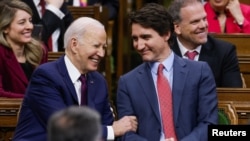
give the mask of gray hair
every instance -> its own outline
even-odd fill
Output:
[[[181,8],[182,8],[194,3],[198,3],[197,2],[202,4],[201,0],[176,0],[172,1],[172,2],[168,8],[168,11],[169,13],[172,17],[174,22],[181,22],[182,18],[181,19],[180,12]]]
[[[83,37],[83,35],[87,32],[85,31],[91,30],[91,27],[96,26],[94,27],[99,27],[105,29],[104,25],[102,23],[95,19],[88,17],[81,17],[77,19],[72,23],[71,24],[66,31],[64,35],[64,48],[66,49],[71,38],[74,37],[79,38]],[[82,41],[81,39],[80,41]]]

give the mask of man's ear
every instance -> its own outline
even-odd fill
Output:
[[[181,34],[181,32],[179,24],[175,23],[174,24],[174,30],[176,34]]]
[[[167,42],[169,39],[171,35],[170,32],[167,32],[164,37],[164,40]]]
[[[73,37],[72,39],[71,37],[70,43],[70,47],[73,53],[76,53],[77,52],[77,48],[79,43],[77,39]]]

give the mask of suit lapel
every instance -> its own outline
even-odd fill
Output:
[[[69,91],[73,98],[76,104],[77,102],[78,104],[78,100],[74,85],[73,84],[69,76],[66,66],[64,59],[64,56],[66,55],[64,55],[57,60],[57,64],[60,75],[62,75],[62,78],[64,78],[64,82],[66,86],[69,90]]]
[[[215,52],[213,52],[213,46],[209,41],[209,36],[208,39],[207,43],[203,44],[201,50],[199,57],[199,61],[203,61],[207,62],[211,67],[212,64],[216,64],[216,62],[213,62],[217,60],[213,58],[216,56]]]
[[[96,95],[96,91],[95,93],[97,86],[96,88],[96,83],[99,82],[95,79],[97,78],[93,76],[92,73],[88,73],[87,78],[87,85],[88,91],[87,89],[88,97],[87,95],[88,101],[88,103],[87,101],[89,107],[93,107],[91,108],[96,109],[95,106],[94,100]]]
[[[160,122],[161,122],[160,117],[158,104],[157,95],[153,80],[152,75],[150,71],[151,70],[148,64],[146,63],[144,63],[141,70],[137,73],[139,73],[137,77],[140,85],[142,87],[140,88],[143,92],[141,93],[145,94],[146,98],[148,99],[148,103],[149,103],[155,116],[156,116],[159,121]]]
[[[181,58],[176,55],[174,56],[173,71],[173,84],[172,89],[174,110],[174,121],[177,121],[177,119],[181,102],[182,96],[184,93],[184,86],[186,82],[186,78],[189,70],[186,68],[186,64]]]
[[[9,68],[10,72],[12,72],[14,77],[15,75],[18,78],[26,85],[28,84],[28,80],[21,66],[18,62],[15,56],[11,50],[10,52],[7,48],[5,52],[6,54],[6,64],[7,66],[5,67]]]

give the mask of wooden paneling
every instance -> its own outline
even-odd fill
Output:
[[[245,4],[250,5],[250,0],[239,0],[241,4],[242,3]]]
[[[234,33],[236,34],[210,34],[216,38],[226,41],[227,41],[235,45],[236,47],[237,54],[239,62],[240,70],[243,75],[244,79],[245,79],[246,87],[250,87],[250,34]]]
[[[213,36],[219,39],[227,41],[233,43],[236,47],[238,57],[239,56],[250,55],[250,34],[236,33],[234,34],[210,34]]]
[[[72,15],[74,19],[78,19],[77,18],[85,16],[86,17],[90,17],[94,18],[98,20],[104,24],[106,27],[108,24],[108,12],[107,8],[100,6],[92,6],[82,7],[68,6],[68,8]]]
[[[235,107],[237,113],[238,119],[238,124],[250,124],[250,88],[217,88],[218,98],[218,100],[219,102],[224,101],[231,101],[233,106]]]
[[[0,141],[9,141],[12,137],[17,123],[17,119],[19,111],[20,106],[22,102],[22,99],[10,98],[4,98],[0,97]]]
[[[250,55],[240,55],[242,56],[238,56],[239,63],[240,69],[241,72],[243,76],[245,81],[246,87],[250,88]]]
[[[238,117],[236,109],[234,106],[232,101],[219,101],[218,103],[218,107],[221,114],[225,115],[230,121],[230,124],[237,125],[238,123]]]
[[[51,62],[49,61],[54,61],[61,57],[61,56],[65,54],[64,52],[48,52],[48,61]]]

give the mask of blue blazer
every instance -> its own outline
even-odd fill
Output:
[[[19,117],[18,122],[14,135],[13,141],[47,141],[47,124],[48,120],[53,113],[57,111],[72,105],[79,105],[76,92],[65,65],[64,56],[63,56],[56,61],[47,63],[42,65],[36,69],[31,79],[29,84],[23,101],[22,106]],[[109,104],[107,84],[104,78],[100,73],[96,72],[91,72],[87,74],[88,98],[88,106],[98,111],[101,115],[101,121],[103,125],[103,138],[107,138],[107,125],[112,125],[114,118]]]
[[[209,124],[217,124],[218,120],[216,85],[210,68],[205,62],[191,61],[187,59],[183,59],[175,55],[173,65],[173,83],[172,87],[173,99],[174,123],[178,141],[207,141],[207,129]],[[159,141],[161,134],[161,122],[156,89],[153,80],[150,67],[148,63],[143,63],[135,69],[120,77],[118,85],[117,100],[118,119],[126,115],[135,115],[138,120],[138,128],[137,132],[128,132],[119,140],[128,141]]]

